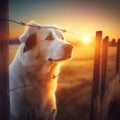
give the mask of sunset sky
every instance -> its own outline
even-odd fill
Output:
[[[34,20],[39,23],[42,24],[56,24],[62,28],[64,28],[68,30],[69,31],[77,33],[76,35],[72,35],[65,32],[65,36],[68,36],[74,38],[78,38],[82,39],[82,37],[86,35],[90,37],[94,37],[95,35],[96,30],[102,30],[104,34],[102,35],[104,36],[109,35],[111,39],[120,37],[120,4],[119,0],[42,0],[9,0],[9,18],[14,20],[28,22],[32,20]],[[11,23],[10,26],[10,38],[18,37],[24,30],[24,27],[13,23]]]

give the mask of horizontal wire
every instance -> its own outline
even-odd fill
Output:
[[[59,30],[63,32],[66,32],[72,34],[77,34],[72,32],[65,30],[67,29],[63,29],[55,27],[45,26],[35,25],[25,24],[27,23],[20,21],[22,22],[19,22],[15,20],[8,19],[0,17],[0,21],[1,20],[14,23],[24,26],[27,26],[41,28],[51,28]]]

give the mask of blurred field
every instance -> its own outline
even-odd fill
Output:
[[[60,72],[58,83],[58,88],[56,93],[57,99],[58,109],[57,120],[89,120],[90,111],[91,95],[92,82],[93,70],[93,65],[94,47],[84,46],[86,47],[79,46],[81,47],[75,47],[74,50],[74,55],[72,60],[69,60],[62,63],[62,66]],[[114,75],[115,57],[115,48],[110,48],[109,50],[108,69],[108,73],[107,75],[108,79],[112,79],[110,78]],[[10,62],[11,62],[18,48],[18,46],[10,46]]]

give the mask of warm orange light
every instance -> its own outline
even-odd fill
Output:
[[[85,37],[84,35],[82,39],[83,43],[88,44],[90,43],[90,37],[87,35],[85,35]]]

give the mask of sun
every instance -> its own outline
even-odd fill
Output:
[[[89,44],[90,40],[90,37],[87,35],[85,35],[85,37],[84,35],[82,39],[83,43],[88,44]]]

